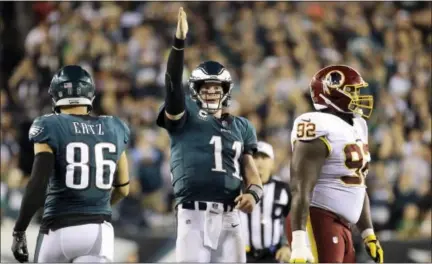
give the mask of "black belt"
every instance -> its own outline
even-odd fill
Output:
[[[204,211],[207,210],[208,203],[204,202],[201,202],[189,201],[187,202],[183,202],[181,205],[182,208],[192,210],[200,210]],[[234,210],[235,205],[233,204],[227,204],[223,203],[223,206],[224,212],[230,212]],[[222,203],[210,202],[209,202],[214,209],[218,209],[216,208]],[[196,208],[196,204],[198,204],[198,208]]]

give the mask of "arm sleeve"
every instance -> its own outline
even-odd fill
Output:
[[[166,104],[162,105],[159,111],[156,122],[158,126],[159,126],[168,130],[169,131],[175,131],[182,128],[183,126],[186,122],[188,114],[188,110],[185,110],[185,114],[178,120],[172,120],[168,118],[165,114],[165,109],[166,109],[165,105]]]
[[[166,96],[165,99],[165,111],[171,115],[177,115],[181,113],[185,110],[185,96],[182,84],[182,80],[184,60],[184,45],[185,41],[180,39],[174,38],[174,42],[171,50],[169,56],[167,64],[167,71],[165,77]]]
[[[249,154],[253,155],[257,150],[257,140],[256,131],[253,125],[247,120],[246,121],[246,128],[244,134],[244,154]]]
[[[20,213],[15,225],[14,230],[17,231],[25,231],[27,228],[33,216],[40,207],[42,207],[45,199],[46,188],[47,188],[49,178],[53,170],[54,166],[54,154],[47,152],[41,152],[36,155],[34,161],[31,176],[26,188],[24,196],[21,204]]]

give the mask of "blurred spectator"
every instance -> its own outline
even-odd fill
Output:
[[[155,141],[155,136],[153,131],[147,130],[149,131],[143,131],[136,143],[136,148],[132,149],[130,153],[130,159],[132,163],[132,168],[135,172],[134,174],[140,185],[143,196],[143,203],[145,207],[150,208],[160,213],[164,213],[167,209],[166,199],[164,199],[162,190],[163,184],[162,171],[162,165],[165,158],[163,152],[154,145]]]

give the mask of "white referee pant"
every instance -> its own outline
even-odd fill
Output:
[[[177,229],[176,252],[176,262],[227,262],[246,263],[245,245],[241,233],[241,224],[238,210],[235,210],[231,207],[220,203],[210,202],[199,202],[198,201],[181,204],[177,207]]]
[[[98,263],[103,262],[113,262],[114,240],[114,230],[112,226],[108,221],[100,224],[89,224],[66,227],[54,231],[50,230],[48,234],[40,233],[37,240],[34,262],[42,263],[89,262],[87,263],[94,262]]]

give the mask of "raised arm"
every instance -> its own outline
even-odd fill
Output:
[[[182,80],[184,60],[184,47],[186,36],[188,30],[187,17],[181,6],[178,15],[178,20],[176,33],[173,45],[169,55],[167,66],[167,71],[165,77],[166,94],[165,103],[165,114],[168,119],[173,121],[180,120],[184,116],[185,110],[185,97],[182,85]]]

